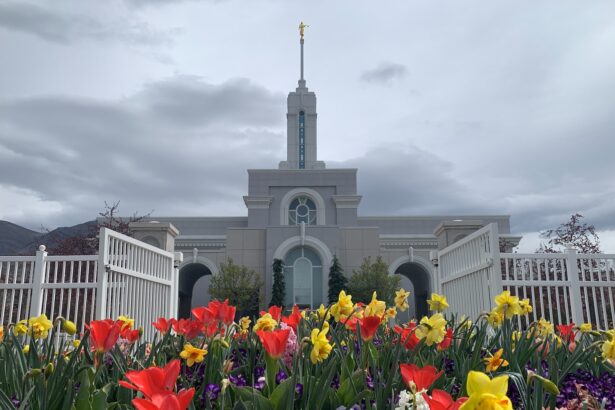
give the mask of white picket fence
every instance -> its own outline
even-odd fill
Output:
[[[143,326],[145,339],[153,338],[152,321],[161,316],[174,318],[177,307],[177,275],[175,262],[181,258],[181,254],[173,254],[103,227],[100,232],[100,246],[98,255],[48,256],[44,246],[40,246],[35,256],[0,256],[0,298],[2,308],[0,312],[0,324],[5,326],[44,313],[50,318],[62,316],[76,323],[79,332],[84,332],[86,324],[95,319],[117,318],[120,314],[135,318],[135,327]]]
[[[527,318],[519,318],[519,325],[525,327],[534,321],[543,318],[556,324],[581,323],[588,322],[599,328],[606,329],[613,328],[615,321],[615,255],[603,254],[579,254],[573,249],[568,249],[563,253],[528,254],[500,253],[497,224],[490,224],[446,248],[438,252],[439,264],[439,291],[447,296],[453,312],[475,318],[481,313],[491,310],[496,295],[506,290],[522,299],[527,298],[534,308]]]
[[[473,320],[481,313],[489,310],[493,299],[501,290],[501,275],[498,264],[494,262],[499,256],[498,232],[496,224],[489,224],[448,247],[438,252],[439,267],[438,268],[439,276],[438,280],[440,293],[446,295],[451,312],[461,315],[465,315]]]

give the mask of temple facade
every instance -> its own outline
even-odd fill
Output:
[[[514,244],[520,239],[510,235],[509,215],[365,216],[360,214],[361,195],[357,190],[357,169],[330,169],[317,156],[317,95],[307,88],[303,67],[304,38],[300,38],[300,77],[296,89],[287,95],[287,158],[274,169],[248,169],[247,194],[243,198],[248,215],[233,217],[157,217],[155,221],[136,224],[134,228],[136,238],[165,249],[184,252],[184,260],[180,268],[180,317],[188,315],[191,307],[207,303],[209,279],[218,273],[220,264],[230,258],[237,264],[248,266],[263,275],[265,304],[270,300],[272,285],[272,263],[274,259],[283,259],[285,268],[287,304],[316,307],[327,301],[329,267],[335,254],[348,277],[365,259],[380,257],[389,264],[389,273],[402,275],[402,286],[411,292],[409,315],[426,313],[426,300],[436,285],[435,267],[431,259],[432,251],[443,248],[488,223],[497,222],[500,234]]]

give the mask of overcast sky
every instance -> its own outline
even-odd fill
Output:
[[[76,224],[95,217],[106,201],[120,200],[123,213],[154,211],[152,215],[247,215],[241,196],[247,193],[247,168],[275,168],[285,156],[285,105],[287,93],[296,87],[299,72],[297,27],[300,20],[306,21],[306,77],[308,87],[318,94],[318,155],[330,167],[357,167],[362,200],[360,215],[510,214],[514,233],[530,233],[566,222],[571,213],[580,212],[599,229],[605,250],[615,252],[615,1],[456,1],[230,1],[113,0],[107,1],[0,1],[0,218],[33,228]]]

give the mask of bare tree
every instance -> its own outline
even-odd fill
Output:
[[[601,253],[599,239],[595,229],[594,225],[584,223],[580,220],[584,218],[580,213],[571,214],[570,220],[554,229],[550,229],[540,232],[540,238],[548,239],[546,243],[542,243],[537,251],[543,253],[561,253],[560,246],[572,245],[581,253]]]

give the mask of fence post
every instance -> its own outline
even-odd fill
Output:
[[[583,315],[583,311],[580,285],[579,272],[577,261],[577,251],[575,248],[567,246],[565,250],[566,256],[566,263],[568,280],[570,284],[570,303],[572,315],[572,320],[575,324],[579,325],[584,322]]]
[[[108,235],[107,228],[100,228],[99,237],[98,271],[96,295],[96,314],[95,319],[100,320],[106,318],[106,304],[108,283],[107,276],[108,252]]]
[[[491,309],[491,303],[493,303],[494,298],[503,291],[499,243],[499,232],[497,223],[491,223],[490,236],[490,252],[487,257],[491,259],[490,276],[489,280],[490,288],[490,299],[486,303],[485,308],[487,311]]]
[[[183,261],[183,252],[174,252],[174,265],[172,281],[171,295],[170,302],[171,304],[170,309],[171,317],[176,318],[178,311],[178,304],[179,282],[179,267]]]
[[[43,287],[46,264],[46,260],[47,254],[45,245],[40,245],[36,253],[36,257],[33,270],[32,283],[32,290],[29,316],[32,317],[41,315],[43,306]]]

